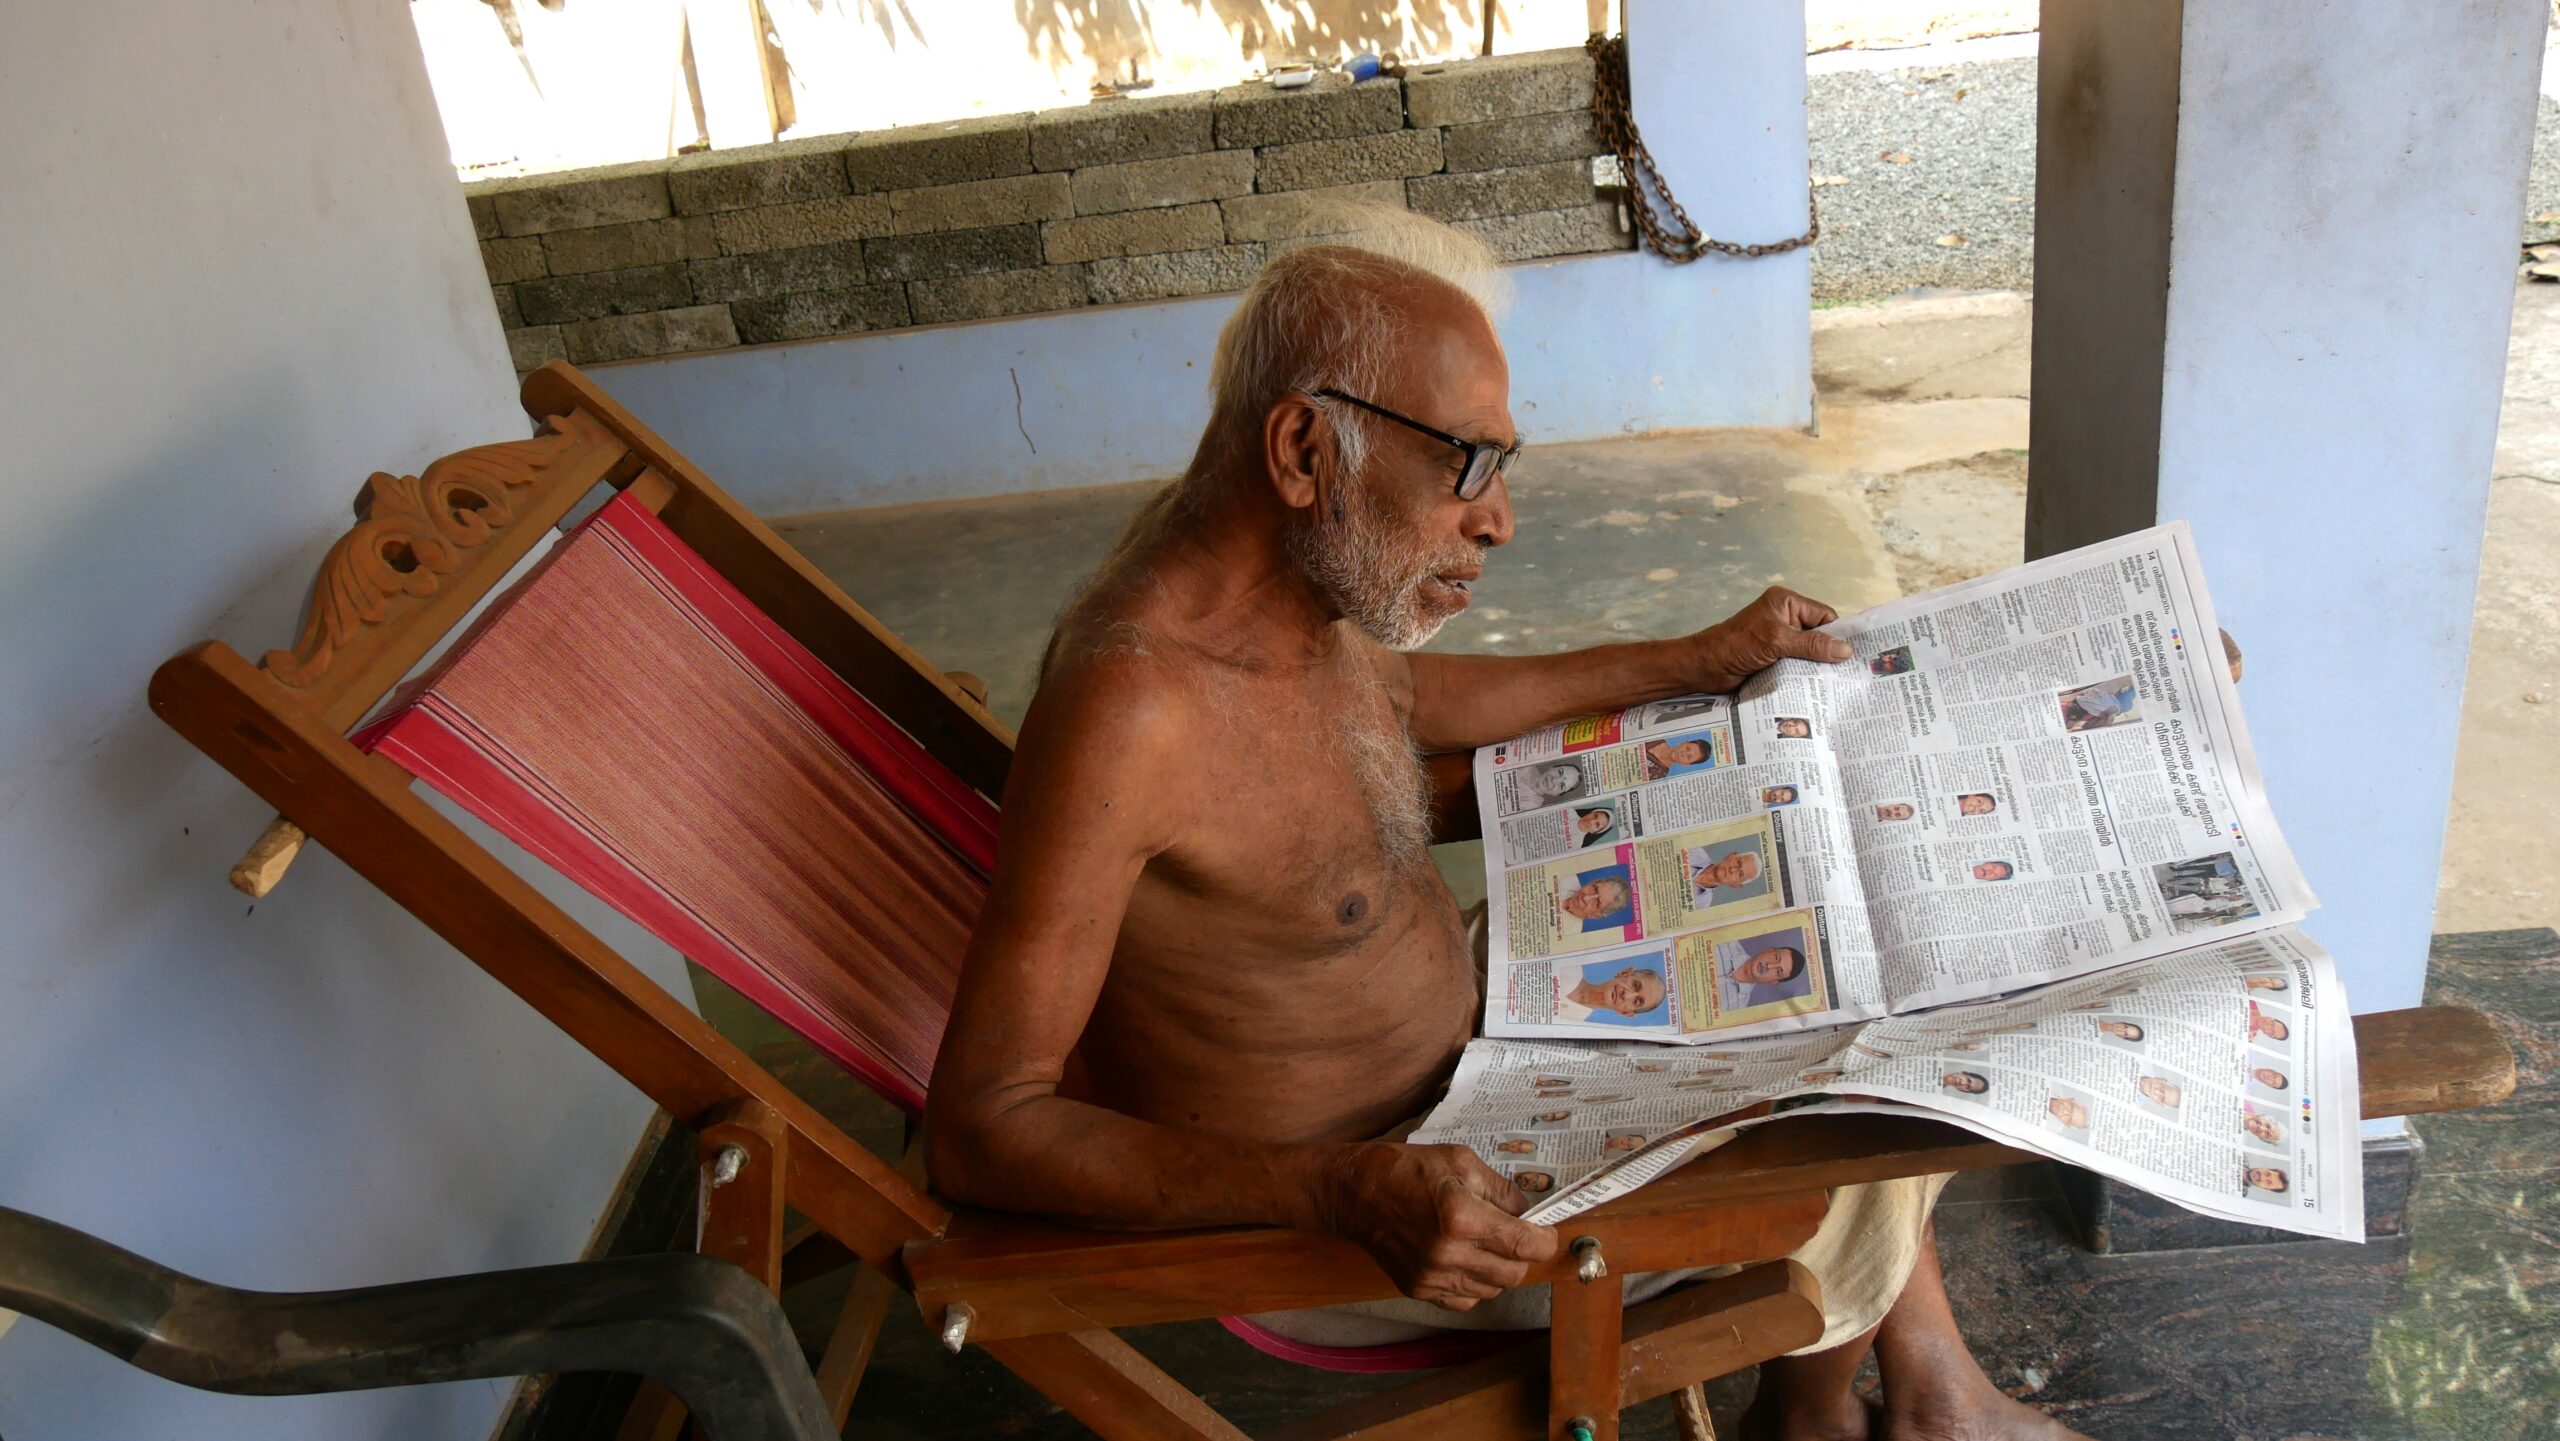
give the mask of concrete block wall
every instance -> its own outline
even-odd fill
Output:
[[[1269,252],[1320,238],[1337,201],[1408,207],[1479,235],[1506,261],[1629,249],[1616,193],[1595,181],[1591,62],[1577,49],[1435,65],[1354,85],[1336,75],[1291,92],[1262,85],[775,144],[601,169],[477,183],[466,189],[493,294],[519,372],[561,356],[582,364],[1240,290]]]

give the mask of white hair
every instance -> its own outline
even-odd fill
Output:
[[[1212,415],[1207,433],[1220,445],[1257,444],[1264,415],[1283,396],[1332,388],[1365,398],[1380,388],[1409,320],[1395,293],[1435,280],[1457,287],[1491,322],[1510,301],[1510,282],[1485,244],[1451,227],[1406,210],[1376,205],[1345,205],[1326,212],[1320,225],[1330,233],[1272,256],[1256,276],[1219,336],[1211,371]],[[1355,408],[1319,399],[1333,427],[1340,464],[1354,475],[1365,465],[1372,418]]]

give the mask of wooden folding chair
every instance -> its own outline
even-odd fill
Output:
[[[366,482],[354,525],[324,561],[300,639],[256,665],[218,641],[179,654],[152,678],[153,709],[281,813],[234,875],[252,891],[274,884],[304,835],[324,845],[700,1135],[704,1191],[698,1248],[780,1285],[786,1204],[865,1264],[818,1376],[839,1425],[894,1291],[904,1287],[950,1346],[975,1342],[1097,1432],[1112,1438],[1238,1438],[1237,1429],[1112,1333],[1122,1326],[1389,1298],[1395,1287],[1357,1246],[1307,1233],[1239,1227],[1154,1235],[1105,1234],[941,1205],[926,1189],[914,1150],[897,1166],[865,1151],[414,791],[422,778],[758,1001],[889,1099],[916,1114],[984,877],[1012,738],[972,691],[901,643],[699,471],[573,369],[556,363],[527,378],[522,398],[540,433]],[[1784,1256],[1813,1233],[1835,1185],[2033,1159],[1941,1123],[1859,1116],[1765,1128],[1566,1227],[1571,1251],[1530,1278],[1555,1286],[1551,1331],[1472,1342],[1478,1358],[1287,1426],[1284,1437],[1614,1436],[1621,1407],[1807,1344],[1822,1327],[1817,1284]],[[2486,1018],[2435,1007],[2359,1019],[2367,1115],[2481,1105],[2512,1088],[2512,1059]],[[1628,1273],[1749,1262],[1737,1275],[1622,1310]],[[599,485],[619,492],[466,625],[475,608]]]

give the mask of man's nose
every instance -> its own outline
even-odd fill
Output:
[[[1462,533],[1469,539],[1489,547],[1506,545],[1512,538],[1516,526],[1509,498],[1507,477],[1498,475],[1476,501],[1470,503],[1462,522]]]

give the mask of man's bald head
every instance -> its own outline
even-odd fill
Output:
[[[1460,232],[1405,211],[1367,207],[1343,210],[1341,222],[1348,232],[1336,240],[1283,252],[1264,264],[1221,333],[1212,366],[1212,437],[1252,448],[1272,406],[1287,397],[1330,387],[1395,406],[1394,380],[1412,369],[1400,352],[1454,340],[1498,350],[1490,318],[1508,299],[1508,283],[1488,248]],[[1361,470],[1373,424],[1369,417],[1339,404],[1328,406],[1344,470]]]

